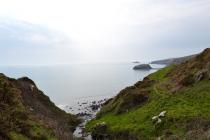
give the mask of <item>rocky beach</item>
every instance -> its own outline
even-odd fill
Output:
[[[61,106],[59,107],[61,108],[67,112],[70,113],[71,113],[78,117],[77,118],[81,119],[81,123],[77,126],[73,134],[75,138],[82,138],[86,140],[92,140],[90,133],[86,133],[85,130],[85,126],[87,122],[96,117],[96,113],[100,111],[100,109],[103,105],[111,96],[100,96],[100,97],[93,98],[95,97],[89,98],[84,98],[76,100],[75,99],[75,103],[71,105]]]

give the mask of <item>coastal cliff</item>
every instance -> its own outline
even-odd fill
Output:
[[[115,97],[107,101],[103,106],[100,112],[98,113],[96,118],[87,123],[86,130],[92,133],[92,138],[103,140],[103,139],[110,140],[114,139],[119,140],[163,140],[179,140],[183,139],[190,140],[203,140],[210,139],[210,49],[208,48],[201,53],[187,60],[180,64],[171,65],[156,72],[148,76],[142,81],[137,82],[135,85],[124,89]]]
[[[172,58],[160,60],[152,61],[151,64],[155,64],[168,65],[176,64],[180,64],[196,56],[197,55],[191,55],[189,56],[182,57],[176,58]]]
[[[4,74],[0,74],[0,139],[3,140],[72,140],[73,138],[72,132],[75,128],[79,121],[76,117],[63,111],[57,107],[50,100],[47,96],[43,94],[43,92],[39,90],[33,81],[26,77],[21,78],[16,80],[11,78],[6,77]]]

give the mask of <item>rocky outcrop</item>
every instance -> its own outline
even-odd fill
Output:
[[[176,87],[183,87],[190,86],[201,81],[202,80],[207,79],[205,80],[209,79],[210,75],[210,49],[208,48],[203,51],[203,52],[189,60],[182,63],[177,66],[179,67],[174,68],[172,72],[169,75],[170,79],[172,79],[173,83],[171,83],[171,86]]]
[[[149,70],[153,68],[148,64],[139,64],[141,65],[137,65],[132,68],[135,70]]]

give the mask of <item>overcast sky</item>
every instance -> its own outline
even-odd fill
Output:
[[[164,0],[0,0],[0,63],[3,64],[61,64],[70,63],[76,61],[132,61],[136,60],[143,61],[147,61],[164,58],[180,56],[196,53],[205,48],[210,47],[210,0],[172,0],[168,1]]]

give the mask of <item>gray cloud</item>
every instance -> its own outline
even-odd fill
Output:
[[[124,60],[128,61],[132,60],[149,61],[149,60],[187,55],[197,53],[203,49],[210,46],[209,36],[210,36],[210,0],[172,0],[168,1],[158,0],[117,0],[113,1],[109,0],[102,2],[91,0],[88,2],[86,1],[87,6],[82,9],[72,6],[69,11],[69,6],[80,4],[74,1],[66,1],[60,4],[67,5],[55,12],[53,7],[49,7],[49,11],[45,13],[46,9],[35,12],[33,9],[30,14],[39,15],[43,14],[44,23],[61,31],[68,35],[70,38],[76,40],[71,40],[65,35],[60,32],[45,28],[45,27],[33,24],[29,24],[21,21],[0,22],[0,42],[1,55],[5,58],[0,62],[33,64],[48,63],[68,63],[75,60],[94,61],[120,61]],[[42,21],[42,18],[33,18],[26,16],[22,18],[26,21]],[[15,9],[13,14],[21,19],[22,11],[16,15]],[[53,6],[57,7],[56,0]],[[53,19],[52,17],[47,15],[53,15]]]
[[[3,20],[5,21],[0,21],[0,53],[1,57],[0,62],[1,65],[28,64],[26,65],[43,64],[50,64],[61,63],[62,58],[60,58],[62,54],[61,55],[60,49],[67,50],[68,53],[71,54],[71,47],[72,43],[69,38],[60,32],[53,30],[48,29],[38,25],[32,24],[25,22],[14,20]]]

